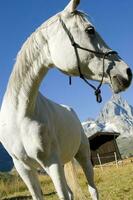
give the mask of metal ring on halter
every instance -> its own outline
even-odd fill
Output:
[[[106,52],[96,51],[82,47],[78,44],[75,41],[73,36],[66,26],[62,19],[60,17],[59,19],[60,21],[63,27],[63,28],[67,34],[71,42],[71,44],[74,48],[75,53],[77,60],[77,65],[79,73],[81,79],[85,81],[90,87],[94,89],[96,97],[97,102],[100,103],[102,102],[101,91],[100,89],[103,83],[104,78],[105,66],[105,62],[104,62],[106,57],[110,56],[108,55],[112,55],[119,54],[116,51],[110,50]],[[79,49],[86,51],[87,51],[94,54],[103,56],[103,71],[101,80],[98,86],[96,87],[90,83],[89,82],[82,73],[81,70],[80,64],[80,60],[78,52],[78,48]],[[71,76],[69,76],[69,84],[71,84]]]

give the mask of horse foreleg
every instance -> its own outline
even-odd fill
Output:
[[[98,194],[98,192],[94,182],[94,173],[92,164],[90,159],[90,155],[89,144],[84,144],[83,147],[81,143],[81,146],[76,156],[75,157],[81,166],[84,172],[88,182],[88,187],[91,197],[93,200],[97,200],[99,199]]]
[[[43,195],[41,189],[36,173],[32,168],[21,161],[14,159],[13,159],[15,167],[21,177],[27,186],[30,192],[33,199],[34,200],[43,200]]]
[[[48,167],[42,165],[44,164],[41,161],[41,165],[46,171],[51,178],[53,182],[58,195],[60,200],[72,200],[72,197],[67,185],[64,173],[64,169],[62,165],[58,156],[58,155],[53,154],[55,155],[52,155],[49,161]]]

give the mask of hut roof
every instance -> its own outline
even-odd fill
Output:
[[[113,132],[96,132],[96,133],[92,135],[89,137],[88,137],[90,144],[91,149],[94,150],[98,149],[100,146],[109,141],[116,139],[120,134],[121,133]]]

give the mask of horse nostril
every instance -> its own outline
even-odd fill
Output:
[[[132,72],[130,68],[127,69],[127,75],[130,77],[128,78],[132,78]]]

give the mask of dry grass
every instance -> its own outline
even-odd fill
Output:
[[[113,166],[104,167],[103,171],[102,172],[100,168],[95,168],[95,181],[100,194],[100,199],[105,200],[133,200],[133,163],[129,162],[127,164],[121,165],[120,165],[118,169],[115,165]],[[0,174],[0,199],[3,199],[5,196],[8,200],[10,196],[16,196],[29,195],[29,193],[27,190],[25,186],[19,177],[19,176],[15,173],[11,175],[7,174]],[[41,184],[45,197],[46,200],[58,200],[54,187],[49,177],[45,175],[46,176],[39,176],[39,177]],[[90,199],[90,197],[87,191],[87,183],[81,169],[78,168],[78,174],[79,182],[85,195]]]
[[[127,164],[129,165],[120,166],[119,168],[113,167],[105,168],[103,172],[101,172],[98,170],[96,170],[96,175],[95,173],[97,187],[98,187],[101,199],[106,200],[133,200],[133,164]]]

